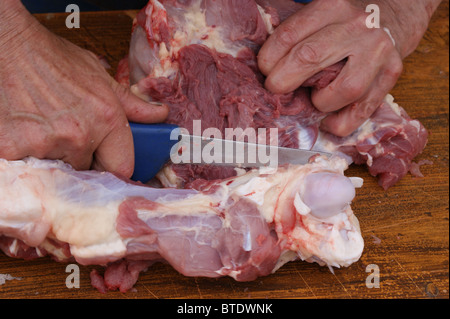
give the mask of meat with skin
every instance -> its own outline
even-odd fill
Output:
[[[390,95],[365,125],[346,138],[340,138],[320,131],[320,122],[327,115],[318,111],[311,102],[310,90],[323,88],[333,81],[345,65],[345,60],[323,70],[305,82],[301,88],[289,94],[273,94],[264,88],[264,77],[257,68],[257,53],[262,43],[278,25],[292,13],[303,7],[290,1],[258,0],[245,0],[237,2],[222,0],[167,0],[161,1],[151,0],[139,14],[134,25],[129,54],[119,67],[117,78],[122,84],[130,86],[135,93],[145,99],[163,102],[169,105],[171,110],[167,122],[185,128],[192,133],[194,120],[202,120],[202,128],[218,128],[226,139],[225,128],[278,128],[278,145],[285,147],[324,150],[345,153],[352,162],[367,165],[371,174],[379,177],[379,184],[386,189],[392,186],[409,172],[413,158],[422,152],[427,142],[428,133],[420,122],[410,119],[406,112],[394,103]],[[197,172],[204,172],[204,168],[168,166],[159,176],[166,182],[171,178],[176,182],[164,186],[184,186],[198,178],[208,177]],[[236,175],[234,171],[226,172],[217,167],[217,173],[207,175],[221,178]],[[211,173],[215,168],[208,168]]]
[[[196,189],[157,189],[125,181],[111,174],[92,171],[80,172],[61,162],[29,158],[22,161],[0,161],[0,247],[8,256],[28,259],[49,256],[60,262],[76,262],[83,265],[106,265],[104,277],[96,270],[91,273],[92,284],[102,292],[118,289],[124,292],[132,288],[140,273],[156,262],[167,262],[185,276],[217,277],[230,276],[239,281],[248,281],[271,274],[288,261],[299,259],[333,267],[348,267],[360,258],[364,245],[357,220],[350,207],[355,195],[355,187],[361,187],[361,180],[344,177],[347,161],[338,157],[330,159],[316,157],[308,165],[281,167],[276,170],[253,170],[241,176],[219,181],[196,183]]]

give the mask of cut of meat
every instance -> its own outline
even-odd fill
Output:
[[[320,122],[326,115],[315,109],[311,101],[310,88],[323,88],[333,81],[345,65],[345,60],[322,71],[305,82],[301,88],[289,94],[273,94],[264,88],[264,77],[258,70],[256,57],[260,46],[281,21],[303,6],[288,0],[279,1],[269,0],[243,0],[238,2],[222,0],[192,0],[188,1],[174,0],[157,1],[151,0],[139,14],[134,25],[129,55],[120,65],[117,78],[125,85],[131,85],[133,91],[144,99],[155,100],[168,104],[171,110],[167,122],[184,128],[192,133],[193,120],[201,120],[204,128],[217,128],[224,134],[225,128],[278,128],[278,145],[291,148],[324,149],[346,153],[356,164],[367,164],[372,175],[379,177],[379,183],[385,188],[391,187],[409,171],[413,158],[421,152],[427,143],[427,132],[421,123],[410,119],[404,110],[393,103],[389,96],[367,123],[348,138],[338,138],[320,131]],[[199,168],[176,168],[168,167],[160,175],[167,182],[167,176],[189,171],[191,175],[179,175],[177,185],[186,185],[197,178],[205,177],[197,174]],[[210,174],[211,178],[225,175],[223,171]]]
[[[272,172],[253,170],[238,177],[196,185],[198,189],[158,189],[127,182],[111,174],[92,171],[78,172],[62,162],[30,159],[11,162],[0,159],[0,247],[8,256],[31,259],[48,255],[61,262],[74,261],[83,265],[108,265],[103,277],[96,270],[91,273],[92,284],[102,292],[118,289],[126,291],[132,288],[140,273],[155,262],[164,261],[186,276],[220,277],[229,275],[239,281],[247,281],[271,274],[285,263],[299,258],[331,267],[346,267],[360,259],[364,245],[357,220],[350,206],[361,181],[343,176],[348,163],[340,157],[329,159],[317,157],[308,165],[283,167]]]
[[[339,152],[349,155],[356,164],[367,164],[370,173],[374,176],[378,176],[380,186],[387,189],[398,182],[401,179],[412,169],[412,161],[426,146],[428,133],[424,127],[419,121],[410,119],[405,110],[396,104],[392,96],[388,96],[383,103],[369,120],[350,136],[345,138],[339,138],[330,134],[322,133],[314,147],[316,151]]]

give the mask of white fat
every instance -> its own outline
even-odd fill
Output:
[[[9,175],[7,171],[2,170],[2,178],[0,181],[0,186],[2,190],[0,194],[0,200],[2,203],[2,214],[0,217],[0,223],[6,227],[7,226],[13,227],[19,225],[23,225],[24,228],[30,220],[40,219],[42,215],[42,210],[40,209],[41,201],[41,193],[40,189],[29,184],[30,181],[27,177],[26,173],[21,176],[17,177],[15,170],[10,170]],[[22,195],[15,200],[8,200],[12,198],[16,198],[19,193]],[[28,190],[25,192],[20,190]],[[2,216],[6,216],[3,220]],[[42,187],[44,185],[38,185]]]
[[[183,180],[179,177],[176,174],[171,167],[172,166],[167,166],[160,170],[157,174],[156,176],[165,188],[178,188],[182,186]]]
[[[60,241],[69,243],[75,246],[92,246],[101,243],[105,243],[116,242],[120,237],[117,232],[115,222],[118,216],[120,202],[112,202],[103,206],[88,206],[81,203],[71,203],[63,198],[63,201],[53,200],[48,200],[49,204],[47,208],[48,216],[52,221],[52,231]],[[53,197],[58,200],[61,197]]]
[[[241,271],[229,271],[229,268],[225,268],[225,267],[216,272],[217,274],[221,276],[227,275],[236,280],[237,280],[238,276],[243,272]]]
[[[240,168],[237,167],[235,168],[234,169],[236,173],[236,176],[241,176],[246,174],[248,172],[244,169]]]
[[[255,203],[260,206],[264,206],[265,195],[268,190],[274,185],[266,180],[268,179],[259,177],[255,177],[243,185],[238,187],[234,192],[238,195],[247,198]]]
[[[263,8],[259,5],[257,5],[257,7],[264,22],[268,33],[271,34],[274,32],[274,28],[272,22],[272,17],[271,15],[266,13]]]
[[[309,261],[315,261],[320,260],[329,266],[336,267],[347,267],[358,260],[361,256],[364,246],[364,241],[359,230],[359,224],[355,225],[352,219],[345,212],[324,221],[316,218],[310,214],[304,217],[301,221],[305,224],[305,228],[296,228],[294,232],[294,237],[304,240],[304,245],[300,245],[297,253],[302,260]],[[319,238],[326,238],[326,241],[315,242],[312,238],[316,236]]]
[[[14,239],[12,243],[8,248],[8,250],[12,255],[16,255],[19,247],[18,244],[18,243],[17,239]]]
[[[96,245],[87,246],[83,246],[71,245],[70,250],[72,255],[78,258],[87,259],[95,258],[96,259],[101,259],[102,257],[109,258],[114,257],[118,259],[126,255],[127,248],[124,242],[120,238],[114,241],[108,241],[104,243],[100,243]]]
[[[229,54],[235,58],[241,48],[231,43],[226,43],[223,36],[221,34],[221,27],[212,27],[207,25],[205,11],[201,9],[201,1],[198,1],[190,6],[183,16],[185,20],[183,23],[179,23],[179,25],[183,25],[183,29],[180,29],[175,32],[173,39],[171,43],[172,47],[170,52],[172,56],[175,56],[181,48],[193,44],[201,44],[206,46],[211,49],[214,49],[218,52]]]
[[[55,243],[50,242],[47,238],[39,247],[41,248],[36,248],[37,253],[40,254],[40,249],[42,249],[49,254],[50,254],[58,260],[63,261],[67,259],[67,256],[65,252],[63,247],[58,247],[53,244]]]
[[[310,213],[311,211],[311,210],[302,200],[299,194],[297,193],[296,193],[294,201],[294,205],[297,211],[300,215],[306,215]]]
[[[339,146],[334,143],[328,139],[327,139],[325,134],[321,131],[319,131],[319,134],[317,140],[312,149],[314,151],[320,152],[335,153],[337,150]]]
[[[364,179],[357,177],[351,177],[349,178],[352,183],[353,184],[355,188],[362,188],[364,184]]]
[[[395,101],[394,97],[390,94],[388,94],[385,98],[385,102],[389,104],[394,112],[399,116],[401,117],[401,110],[400,106],[396,103],[393,101]]]
[[[259,174],[262,175],[272,175],[277,173],[278,169],[278,167],[277,167],[264,166],[259,168]]]
[[[60,162],[40,161],[33,159],[28,159],[25,161],[9,162],[0,162],[1,177],[0,184],[2,191],[0,198],[2,213],[0,217],[0,228],[6,229],[10,228],[18,230],[18,233],[11,235],[34,247],[41,246],[45,249],[53,250],[46,241],[46,237],[51,232],[53,238],[58,241],[68,243],[74,251],[74,257],[79,257],[77,247],[91,247],[82,251],[83,257],[87,258],[109,253],[96,245],[109,245],[113,242],[115,246],[122,240],[116,230],[115,222],[119,213],[118,207],[122,199],[116,199],[108,197],[108,190],[92,189],[92,184],[76,179],[72,179],[70,175],[62,171],[67,166]],[[95,191],[102,191],[105,196],[106,203],[100,200]],[[6,196],[14,197],[13,193],[22,195],[15,200],[6,200]],[[13,251],[17,249],[17,241],[9,248]],[[86,200],[81,202],[77,195],[69,194],[77,194]],[[56,253],[58,258],[64,258],[60,253]],[[126,252],[122,244],[121,251]],[[117,247],[113,250],[117,251]]]
[[[293,251],[289,250],[283,252],[277,262],[277,263],[272,271],[272,273],[274,273],[284,265],[289,262],[297,260],[299,257],[297,253]]]
[[[280,239],[289,242],[287,248],[293,251],[303,260],[333,267],[346,267],[357,261],[361,256],[364,246],[364,242],[360,231],[359,224],[350,207],[355,187],[362,186],[362,179],[356,178],[347,178],[342,174],[347,166],[346,159],[335,157],[329,161],[323,158],[317,158],[314,163],[305,166],[296,172],[290,174],[296,174],[299,184],[290,186],[296,191],[292,194],[294,206],[298,213],[299,221],[287,237],[282,233],[278,233]],[[319,187],[322,197],[315,198],[316,191],[307,188]],[[304,198],[305,192],[312,194],[309,199],[314,205],[307,203]],[[308,183],[302,182],[301,174],[307,174]],[[282,257],[276,266],[278,267],[286,262]],[[331,202],[331,213],[328,213],[327,208]],[[320,214],[314,214],[314,209],[319,209]],[[287,254],[287,259],[292,258],[292,254]],[[340,197],[338,193],[343,193]],[[306,183],[310,185],[305,187]]]
[[[167,47],[166,47],[165,43],[161,43],[159,49],[159,57],[160,63],[155,65],[151,73],[151,76],[156,78],[157,77],[164,77],[169,78],[174,74],[177,72],[177,65],[175,65],[172,61],[173,51],[175,50],[168,51]]]
[[[410,121],[409,124],[415,128],[419,133],[422,127],[420,122],[416,120],[412,121]]]

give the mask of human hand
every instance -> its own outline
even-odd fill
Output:
[[[8,36],[8,41],[0,41],[0,159],[17,160],[29,156],[40,158],[63,160],[77,169],[93,169],[110,171],[128,177],[134,172],[134,150],[132,136],[128,121],[151,123],[164,121],[168,114],[168,107],[149,104],[132,94],[128,88],[120,85],[108,74],[95,55],[51,33],[30,16],[25,18],[27,27],[20,30],[15,36],[3,34],[3,40]],[[1,30],[7,29],[3,24]]]
[[[322,121],[322,129],[339,136],[346,136],[350,134],[366,121],[380,105],[385,97],[394,86],[402,72],[403,66],[402,58],[409,54],[415,49],[426,30],[431,14],[421,6],[431,2],[434,9],[441,1],[431,0],[421,0],[419,5],[412,6],[403,0],[387,1],[378,1],[381,14],[381,28],[367,28],[366,23],[368,15],[365,10],[370,1],[358,0],[314,0],[284,22],[278,27],[261,49],[258,59],[260,69],[267,77],[265,85],[267,89],[276,93],[288,93],[301,86],[305,81],[325,68],[347,59],[345,66],[336,79],[325,88],[312,89],[312,101],[316,108],[325,113],[331,113]],[[412,13],[410,7],[416,7]]]

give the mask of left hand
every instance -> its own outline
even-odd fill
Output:
[[[260,69],[267,76],[266,88],[275,93],[288,93],[298,88],[309,78],[324,69],[347,58],[346,65],[336,79],[326,87],[312,92],[312,101],[316,108],[323,112],[331,113],[322,123],[322,129],[339,136],[346,136],[352,133],[370,117],[382,102],[385,97],[394,86],[402,72],[403,66],[402,58],[410,53],[410,47],[418,44],[419,40],[411,38],[398,22],[399,17],[389,4],[383,6],[384,1],[378,1],[382,17],[381,28],[367,28],[366,20],[370,13],[366,13],[365,9],[369,2],[360,0],[314,0],[279,26],[261,49],[258,59]],[[412,15],[407,22],[417,25],[418,16]],[[418,43],[411,44],[412,40]]]

